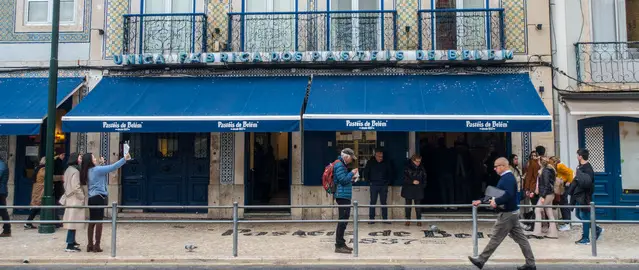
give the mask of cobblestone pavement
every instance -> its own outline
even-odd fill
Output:
[[[470,224],[437,223],[441,232],[432,232],[427,227],[378,224],[360,224],[359,258],[354,259],[351,255],[334,253],[334,224],[240,224],[241,233],[239,237],[239,258],[232,258],[232,247],[231,224],[210,225],[202,224],[120,224],[117,229],[117,261],[126,260],[133,262],[150,262],[230,260],[252,262],[278,261],[285,264],[291,261],[308,262],[325,262],[345,260],[387,263],[400,262],[442,262],[454,263],[465,262],[467,256],[473,254]],[[575,245],[582,228],[575,226],[572,231],[560,233],[559,239],[530,240],[538,262],[592,262],[639,261],[639,236],[639,226],[627,225],[606,225],[603,239],[598,242],[598,258],[591,257],[591,247]],[[102,247],[105,253],[64,253],[66,230],[59,230],[53,234],[40,234],[35,230],[24,230],[14,223],[13,237],[0,239],[0,263],[14,263],[26,260],[34,263],[56,261],[70,263],[109,261],[111,246],[111,226],[105,225]],[[494,262],[524,263],[518,246],[508,237],[492,258]],[[484,237],[479,240],[479,251],[486,245],[491,224],[480,224],[480,231]],[[86,231],[78,231],[78,241],[84,251],[86,243]],[[184,248],[189,243],[198,247],[190,253]],[[347,230],[352,230],[352,223]]]

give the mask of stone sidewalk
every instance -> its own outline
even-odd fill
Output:
[[[0,264],[20,263],[27,259],[32,263],[232,263],[277,263],[281,264],[300,263],[331,263],[348,261],[354,263],[404,263],[408,264],[431,263],[458,263],[466,260],[466,256],[472,255],[471,224],[453,223],[437,224],[441,232],[435,233],[429,230],[429,223],[422,227],[412,226],[377,224],[361,224],[359,232],[360,241],[358,259],[351,255],[334,253],[334,224],[246,224],[240,224],[239,254],[237,258],[232,257],[232,245],[231,224],[120,224],[117,229],[117,258],[111,258],[111,227],[105,224],[102,247],[105,253],[64,253],[66,230],[59,230],[53,234],[40,234],[35,230],[24,230],[15,223],[12,238],[0,238]],[[591,257],[591,246],[580,246],[573,244],[579,237],[582,227],[574,226],[572,231],[560,233],[560,239],[530,240],[539,263],[600,263],[621,262],[630,263],[639,262],[639,226],[627,225],[606,225],[603,239],[598,242],[598,257]],[[492,262],[521,263],[523,259],[518,246],[508,237],[494,255]],[[482,223],[479,230],[484,237],[479,240],[480,251],[487,243],[492,224]],[[81,249],[86,249],[86,231],[79,231],[77,241],[82,244]],[[185,244],[193,244],[198,247],[192,253],[185,250]],[[353,227],[350,223],[347,232],[352,231]]]

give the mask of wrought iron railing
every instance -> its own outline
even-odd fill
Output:
[[[583,42],[575,44],[577,72],[579,82],[584,83],[639,83],[639,41],[633,41],[629,42]]]
[[[505,48],[504,22],[504,9],[500,8],[491,8],[487,9],[440,9],[418,10],[418,44],[420,49],[429,50],[485,50],[492,49],[497,50]]]
[[[397,48],[397,11],[308,11],[306,12],[251,12],[229,13],[228,34],[229,51],[264,52],[305,51],[327,51],[392,50]]]
[[[206,52],[207,40],[207,18],[206,14],[196,13],[187,13],[183,14],[130,14],[124,15],[123,54],[141,54],[145,53],[160,54],[195,53],[200,52]]]

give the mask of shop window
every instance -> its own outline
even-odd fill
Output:
[[[208,133],[199,133],[195,135],[194,146],[194,158],[199,159],[208,159],[209,157],[209,145],[208,141],[209,135]]]
[[[345,148],[351,148],[357,153],[359,165],[357,166],[360,168],[364,168],[367,162],[374,154],[375,149],[377,144],[376,133],[375,131],[354,131],[350,132],[336,132],[336,144],[338,151],[340,151]],[[356,166],[353,162],[349,167],[355,168]]]
[[[178,152],[178,135],[174,133],[172,134],[158,134],[157,145],[157,156],[161,158],[169,158],[176,157]]]
[[[26,22],[30,24],[51,24],[52,20],[53,0],[26,0]],[[73,23],[75,19],[75,0],[60,0],[60,23]]]

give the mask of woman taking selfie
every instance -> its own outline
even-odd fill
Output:
[[[82,182],[88,183],[88,193],[89,197],[88,201],[88,205],[93,206],[103,206],[107,205],[108,197],[107,184],[108,186],[108,174],[122,167],[130,157],[128,154],[114,164],[101,166],[96,166],[97,161],[93,154],[89,153],[83,155],[81,163],[82,167],[80,173],[80,178]],[[100,252],[104,251],[100,248],[103,224],[90,223],[88,227],[88,239],[87,252]],[[104,220],[104,208],[91,208],[89,211],[89,220]],[[104,158],[101,157],[100,164],[104,164]]]

